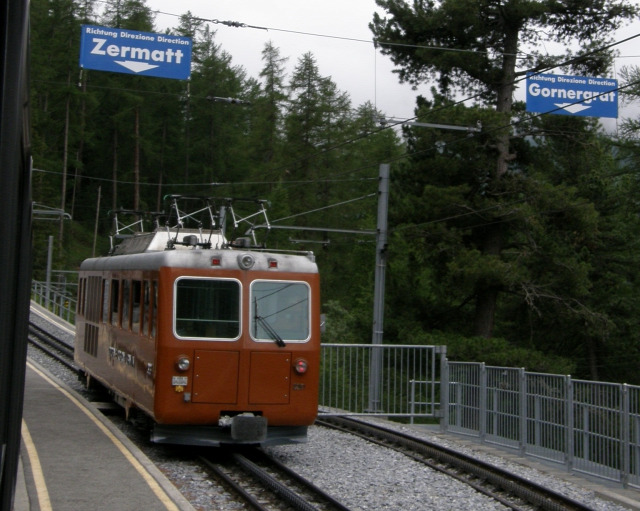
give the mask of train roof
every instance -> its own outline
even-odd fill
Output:
[[[200,230],[194,229],[182,229],[179,233],[174,231],[159,229],[152,232],[139,232],[120,238],[120,243],[113,248],[112,255],[118,255],[142,253],[161,251],[168,249],[183,250],[196,246],[206,244],[211,247],[216,248],[224,246],[227,242],[223,235],[218,230],[204,234]]]
[[[166,232],[141,233],[126,239],[112,251],[112,255],[87,259],[80,264],[80,271],[147,270],[156,270],[162,267],[170,267],[212,269],[230,269],[259,270],[279,272],[314,273],[318,272],[314,254],[309,252],[280,251],[238,246],[226,243],[221,234],[207,235],[205,240],[210,240],[210,248],[203,248],[202,239],[197,231],[191,232],[185,229],[179,243]]]

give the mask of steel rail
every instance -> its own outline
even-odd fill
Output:
[[[522,510],[521,505],[499,494],[503,492],[539,509],[550,511],[592,511],[591,507],[499,467],[490,464],[473,457],[399,431],[376,424],[367,423],[351,418],[333,416],[316,420],[317,425],[345,431],[381,445],[395,449],[432,468],[457,479],[514,510]],[[489,489],[488,484],[494,487]]]
[[[239,483],[227,474],[221,467],[219,463],[216,463],[204,456],[200,456],[199,458],[214,474],[217,477],[238,496],[247,504],[259,511],[269,511],[269,508],[263,505],[249,492]]]
[[[259,448],[254,448],[241,451],[230,452],[230,460],[235,464],[247,475],[257,482],[273,497],[284,504],[286,508],[298,511],[317,511],[321,510],[350,511],[347,507],[315,485]],[[239,495],[246,500],[256,509],[262,510],[267,509],[246,491],[245,486],[227,474],[220,467],[222,463],[201,456],[202,461]],[[320,507],[316,507],[311,501],[322,503]]]
[[[75,372],[79,372],[79,368],[73,363],[74,355],[73,346],[58,338],[44,329],[29,321],[29,333],[28,340],[31,344]]]

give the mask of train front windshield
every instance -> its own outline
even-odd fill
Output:
[[[175,318],[175,332],[178,337],[187,338],[213,338],[234,340],[240,336],[240,306],[241,286],[238,281],[229,279],[193,278],[181,278],[176,281]]]
[[[250,306],[250,328],[251,336],[257,341],[265,341],[281,343],[285,341],[296,342],[306,342],[310,336],[310,287],[304,282],[270,281],[255,280],[251,285]]]

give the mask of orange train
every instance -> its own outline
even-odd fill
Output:
[[[159,231],[131,236],[113,251],[113,255],[85,260],[80,266],[75,349],[75,360],[88,377],[106,386],[125,409],[138,408],[153,419],[152,442],[195,445],[250,444],[268,445],[306,441],[307,429],[317,416],[320,361],[320,305],[318,269],[312,253],[294,253],[244,248],[227,244],[220,233],[202,243],[199,231],[181,231],[185,238],[178,244],[170,232]]]

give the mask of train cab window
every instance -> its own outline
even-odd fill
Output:
[[[250,299],[250,331],[254,340],[260,341],[281,343],[285,341],[294,342],[306,342],[310,336],[310,287],[304,282],[270,281],[257,280],[252,283]]]
[[[234,340],[240,336],[240,284],[237,280],[202,278],[179,278],[175,283],[174,322],[175,334],[182,338],[209,338]]]
[[[113,279],[111,282],[111,309],[110,316],[112,325],[117,326],[119,323],[119,302],[120,288],[120,284],[119,280]]]

